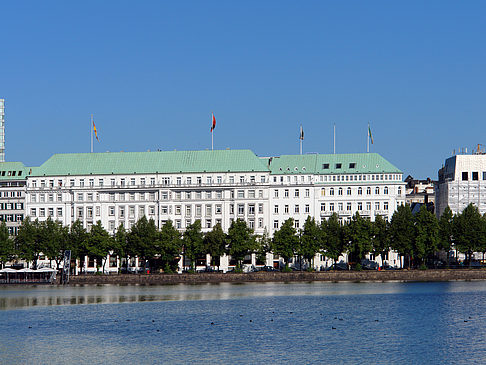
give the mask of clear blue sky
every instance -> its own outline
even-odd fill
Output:
[[[262,156],[299,153],[299,123],[303,124],[305,133],[304,152],[332,152],[332,124],[337,123],[337,153],[365,152],[367,124],[370,120],[374,139],[373,152],[378,152],[403,171],[418,178],[436,177],[438,169],[454,148],[486,143],[486,1],[248,1],[3,1],[0,15],[0,97],[6,98],[6,159],[38,166],[54,153],[90,152],[90,114],[94,113],[101,143],[95,142],[95,152],[203,149],[211,147],[210,124],[211,110],[216,115],[215,148],[247,148]]]

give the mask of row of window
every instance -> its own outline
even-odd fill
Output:
[[[0,183],[0,187],[21,187],[25,186],[25,181],[1,181]]]
[[[0,203],[0,210],[23,210],[24,208],[24,204],[22,203]]]
[[[463,171],[462,174],[462,181],[468,181],[469,179],[469,178],[473,181],[478,181],[479,179],[479,172],[469,172]],[[482,180],[486,180],[486,172],[482,172]]]
[[[31,194],[30,197],[30,201],[34,203],[37,202],[53,202],[58,201],[56,202],[61,202],[63,201],[61,192],[57,194]],[[92,195],[91,193],[91,197],[92,199]]]
[[[353,203],[349,202],[341,202],[337,203],[320,203],[320,212],[324,212],[328,211],[333,212],[337,207],[337,211],[352,211]],[[363,210],[370,211],[372,210],[372,202],[356,202],[356,209],[358,212]],[[374,210],[381,210],[388,211],[389,207],[389,202],[374,202]]]
[[[0,217],[0,221],[5,222],[21,222],[23,219],[23,214],[1,214]]]
[[[0,191],[0,198],[7,198],[22,197],[22,192],[20,191]]]
[[[105,180],[107,180],[108,185],[113,187],[118,186],[137,186],[156,185],[156,177],[144,178],[145,177],[137,178],[133,177],[131,178],[112,178],[108,179],[102,178],[97,179],[93,178],[86,179],[82,178],[77,179],[73,178],[69,180],[68,187],[105,187]],[[184,181],[182,177],[176,177],[175,181],[175,185],[201,185],[205,184],[209,185],[226,183],[225,179],[221,176],[216,176],[214,179],[213,176],[207,176],[203,181],[203,177],[198,176],[196,177],[186,177]],[[47,179],[49,180],[41,179],[38,186],[38,181],[33,179],[30,186],[35,188],[38,187],[44,188],[48,187],[53,188],[56,186],[63,187],[63,179]],[[236,181],[241,184],[252,183],[257,183],[257,176],[253,175],[248,177],[242,175],[238,177],[234,176],[228,176],[228,184],[235,184]],[[172,177],[162,177],[158,183],[162,185],[172,185]],[[266,182],[266,177],[262,175],[259,180],[262,184]]]
[[[56,211],[57,215],[54,215],[55,211],[55,208],[51,207],[47,208],[31,208],[30,211],[30,216],[35,218],[36,217],[56,217],[60,218],[63,217],[63,208],[59,207]]]
[[[300,197],[300,189],[294,189],[293,192],[293,196],[297,198]],[[288,189],[284,189],[283,192],[283,197],[288,198],[290,193],[290,190]],[[304,192],[304,196],[306,197],[310,197],[310,189],[305,189]],[[279,195],[280,193],[278,189],[275,189],[274,192],[274,198],[279,198]]]
[[[402,175],[398,174],[348,174],[346,175],[334,174],[332,175],[320,175],[313,180],[312,175],[298,175],[273,176],[273,182],[276,183],[306,183],[304,182],[310,183],[314,181],[317,182],[342,182],[349,181],[347,182],[356,181],[402,181]]]
[[[135,224],[136,220],[130,220],[126,223],[125,220],[115,221],[117,220],[108,220],[108,230],[113,231],[120,225],[124,226],[125,228],[129,229]],[[192,219],[187,219],[183,220],[179,219],[175,219],[173,223],[176,229],[184,229],[188,227],[196,221]],[[219,218],[213,219],[207,218],[201,221],[202,228],[210,229],[215,225],[222,224],[222,220]],[[247,221],[249,228],[255,228],[255,220],[251,219]],[[258,227],[263,229],[263,220],[261,217],[258,221]],[[163,226],[167,221],[162,219],[159,226]]]
[[[293,213],[296,214],[300,214],[301,212],[300,206],[301,205],[297,204],[293,206]],[[284,205],[283,208],[283,214],[290,214],[290,206],[288,205]],[[310,214],[310,206],[309,204],[305,204],[303,213]],[[274,208],[274,214],[279,214],[279,205],[275,205]]]
[[[353,190],[354,189],[350,187],[346,188],[339,187],[341,188],[321,188],[321,196],[326,196],[326,191],[329,196],[334,196],[336,192],[338,196],[342,196],[345,190],[347,196],[352,195]],[[382,190],[380,187],[374,187],[374,189],[371,187],[366,187],[366,191],[361,187],[355,188],[358,195],[363,195],[364,190],[366,193],[366,195],[371,195],[373,191],[375,195],[380,195],[381,192],[384,196],[389,194],[389,189],[386,185]],[[397,193],[400,195],[402,194],[402,187],[398,187]]]
[[[175,199],[180,200],[185,199],[189,200],[194,199],[198,200],[203,199],[223,199],[222,191],[219,190],[215,192],[211,191],[180,192],[180,191],[174,193]],[[148,196],[148,201],[155,201],[156,197],[156,192],[147,193],[143,192],[139,193],[109,193],[109,201],[134,201],[136,200],[145,201]],[[336,192],[338,196],[342,196],[346,190],[346,195],[352,195],[353,189],[356,189],[358,195],[363,195],[363,187],[354,188],[335,188],[331,188],[321,188],[321,196],[326,196],[326,191],[329,196],[334,196]],[[53,201],[63,202],[62,193],[56,194],[31,194],[31,202],[55,202]],[[77,193],[76,198],[77,201],[95,201],[99,201],[99,193]],[[241,199],[246,198],[253,199],[257,198],[257,190],[236,190],[236,196]],[[372,187],[366,187],[366,195],[371,195],[373,190],[375,195],[380,195],[380,191],[385,195],[389,194],[389,190],[386,185],[381,191],[380,187],[370,188]],[[284,189],[282,193],[278,189],[274,189],[274,198],[279,198],[281,193],[286,198],[290,197],[290,189]],[[168,200],[172,197],[169,191],[161,191],[160,196],[161,200]],[[301,194],[301,189],[293,189],[293,197],[299,198]],[[310,189],[304,189],[304,197],[310,197]],[[263,198],[263,190],[258,190],[258,198]],[[235,193],[232,189],[230,198],[234,199]],[[402,188],[398,186],[398,194],[401,196]]]
[[[20,169],[19,171],[15,170],[6,171],[2,170],[1,172],[0,170],[0,176],[22,176],[22,172]]]
[[[351,221],[351,217],[347,216],[349,217],[339,217],[339,221],[341,224],[348,223]],[[275,229],[279,229],[281,225],[282,223],[283,225],[284,221],[280,222],[279,220],[274,220],[273,223],[273,228]],[[294,222],[294,228],[298,229],[302,227],[301,222],[297,219],[295,219]],[[386,216],[383,217],[385,221],[388,221],[388,217]],[[317,219],[317,223],[320,224],[320,223]]]
[[[336,192],[338,196],[342,196],[346,190],[346,195],[352,195],[353,189],[356,189],[357,195],[363,195],[363,192],[366,191],[366,195],[371,195],[373,190],[375,195],[380,195],[381,191],[385,195],[389,195],[389,190],[388,186],[384,186],[382,190],[380,187],[368,187],[364,191],[363,187],[353,188],[349,187],[345,188],[341,187],[337,188],[332,187],[330,188],[321,188],[321,196],[326,196],[326,191],[329,196],[334,196]],[[297,198],[300,197],[300,189],[293,189],[293,197]],[[283,189],[283,197],[288,198],[290,195],[290,189]],[[274,189],[274,198],[279,198],[281,193],[278,189]],[[304,197],[310,197],[310,189],[304,189]],[[398,187],[398,195],[402,195],[402,187]]]
[[[258,214],[263,214],[263,203],[259,203],[258,205],[254,204],[237,204],[235,207],[235,204],[230,204],[229,208],[230,212],[229,211],[230,215],[234,215],[236,209],[236,214],[239,216],[244,216],[246,211],[249,216],[256,215],[256,211],[258,211]]]

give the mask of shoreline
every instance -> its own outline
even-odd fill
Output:
[[[91,285],[103,284],[126,285],[160,285],[183,284],[222,283],[279,282],[310,282],[314,281],[335,282],[385,282],[390,281],[413,282],[434,282],[455,281],[486,280],[486,270],[478,269],[456,269],[452,270],[442,269],[440,270],[407,270],[385,271],[347,271],[325,272],[292,272],[288,273],[278,272],[231,273],[165,274],[126,274],[104,275],[87,275],[71,276],[69,285],[73,286],[86,284]],[[56,283],[59,284],[59,276]]]

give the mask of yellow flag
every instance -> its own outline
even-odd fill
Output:
[[[100,142],[97,134],[97,130],[94,122],[93,120],[93,128],[95,135],[96,138],[98,142]]]

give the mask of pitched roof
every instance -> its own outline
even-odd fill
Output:
[[[222,172],[237,172],[268,171],[267,165],[250,150],[215,150],[213,151],[165,151],[143,152],[117,152],[95,153],[55,154],[40,166],[33,169],[31,176],[53,176],[103,174],[159,173]]]
[[[377,153],[357,153],[355,154],[318,154],[296,155],[284,155],[272,158],[270,162],[270,166],[271,174],[339,174],[372,173],[401,173],[401,171]]]
[[[25,179],[29,171],[29,168],[25,166],[22,162],[0,162],[0,180],[21,180]]]

